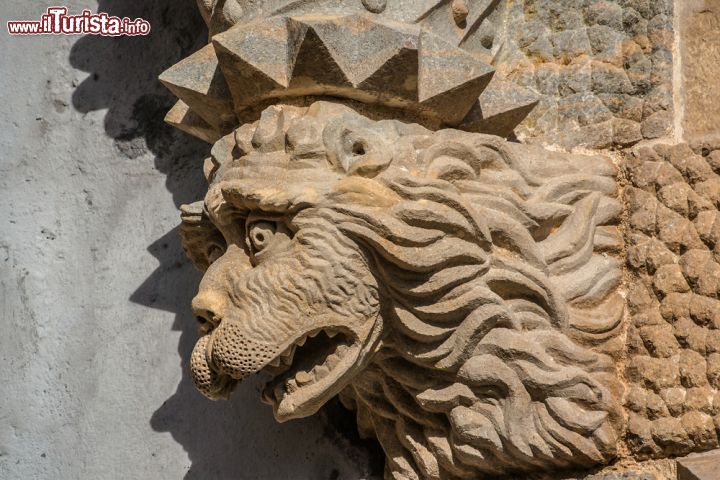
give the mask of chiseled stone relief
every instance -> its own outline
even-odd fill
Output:
[[[613,361],[602,351],[612,350],[625,304],[619,294],[621,236],[616,224],[621,210],[613,165],[604,158],[563,155],[506,142],[496,137],[453,130],[434,131],[396,121],[372,121],[344,106],[320,101],[308,107],[271,106],[256,123],[245,125],[216,143],[206,170],[210,186],[205,202],[188,207],[183,214],[182,234],[187,253],[206,272],[192,306],[204,330],[191,358],[195,385],[210,398],[225,397],[240,379],[262,370],[273,376],[262,395],[280,421],[311,415],[336,393],[356,413],[362,434],[376,436],[386,452],[388,478],[476,478],[480,475],[605,463],[614,456],[621,427],[620,390]]]
[[[179,99],[166,121],[214,146],[203,168],[209,187],[204,200],[183,207],[180,233],[186,253],[205,274],[192,304],[201,334],[190,359],[195,386],[210,399],[225,399],[244,378],[261,371],[271,378],[261,396],[280,422],[312,415],[336,395],[356,416],[360,435],[378,440],[386,455],[387,479],[471,479],[547,473],[552,478],[613,463],[611,475],[650,471],[634,463],[718,448],[720,427],[720,293],[719,148],[710,137],[675,146],[668,135],[673,124],[673,6],[671,1],[323,0],[197,0],[210,32],[209,44],[164,72],[160,79]],[[584,155],[559,152],[579,146],[607,151]],[[698,117],[697,85],[687,111]],[[630,152],[610,152],[642,142]],[[553,144],[554,151],[531,144]]]

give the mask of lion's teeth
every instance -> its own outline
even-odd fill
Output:
[[[279,367],[280,365],[280,357],[276,357],[276,358],[272,360],[269,364],[270,365],[274,367]]]
[[[312,382],[313,378],[309,373],[302,370],[301,370],[296,373],[295,378],[296,381],[299,386],[303,386],[308,384]]]
[[[319,365],[321,366],[318,366],[313,369],[313,373],[314,373],[316,378],[321,379],[328,375],[330,371],[326,366],[322,365]]]
[[[297,342],[296,340],[296,345],[301,346],[303,346],[305,343],[307,338],[306,336],[302,336]]]
[[[284,353],[282,354],[281,359],[282,363],[286,365],[291,365],[295,349],[295,348],[294,344],[293,347],[289,349]]]
[[[340,358],[339,356],[333,353],[327,357],[325,364],[329,366],[329,368],[332,368],[339,362]]]
[[[270,388],[266,385],[261,394],[261,398],[263,402],[272,406],[273,394]]]
[[[337,346],[335,352],[337,355],[341,356],[347,351],[349,347],[347,345],[341,344]]]
[[[334,338],[338,333],[338,331],[327,330],[326,332],[329,338]]]
[[[292,393],[298,389],[298,386],[295,380],[296,379],[291,379],[287,381],[286,386],[286,390],[288,393]]]

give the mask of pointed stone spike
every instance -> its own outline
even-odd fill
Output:
[[[358,16],[332,17],[312,17],[303,19],[303,23],[309,26],[315,32],[352,85],[357,86],[369,77],[400,52],[404,50],[417,50],[419,35],[419,28],[397,24],[390,25],[381,23],[368,16]],[[401,82],[405,79],[397,77],[394,81]]]
[[[537,105],[539,98],[535,93],[510,81],[493,78],[460,126],[461,129],[469,131],[492,134],[507,138],[532,110]]]
[[[414,12],[415,16],[413,20],[416,23],[420,23],[432,15],[437,11],[448,6],[451,0],[420,0],[413,3],[416,9]],[[399,6],[404,9],[405,5],[401,2]]]
[[[187,133],[208,143],[213,144],[223,136],[188,107],[181,99],[170,109],[165,118],[165,122]]]
[[[486,87],[492,77],[494,70],[492,66],[484,62],[481,57],[456,47],[428,32],[423,31],[420,37],[419,64],[419,82],[418,91],[419,101],[436,112],[444,122],[450,125],[456,125],[465,117],[475,101]]]
[[[478,28],[482,23],[499,5],[499,0],[480,0],[471,4],[469,13],[466,19],[466,26],[461,43],[464,43]]]
[[[451,11],[451,0],[445,0],[427,11],[418,22],[422,29],[445,39],[450,42],[455,46],[459,44],[463,30],[458,27],[453,19]]]
[[[290,34],[289,44],[297,51],[294,62],[290,83],[290,87],[300,92],[307,88],[308,94],[322,93],[326,90],[331,94],[333,87],[352,87],[351,83],[315,29],[315,17],[300,17],[289,20],[288,27]]]
[[[161,74],[160,80],[165,86],[208,124],[217,130],[225,132],[232,128],[237,122],[230,98],[227,84],[218,65],[218,61],[212,45],[207,45],[189,57],[176,64]]]
[[[418,53],[416,49],[408,48],[404,48],[399,50],[390,58],[368,78],[359,85],[359,90],[380,92],[387,97],[394,96],[412,102],[418,102]]]
[[[284,90],[289,85],[290,58],[292,54],[289,48],[288,39],[287,20],[283,18],[268,19],[245,24],[239,24],[227,31],[212,37],[220,66],[225,76],[237,111],[247,106],[259,103],[262,100],[271,96],[273,92]]]
[[[289,62],[287,22],[286,18],[272,18],[239,25],[229,31],[215,37],[224,47],[232,52],[254,68],[284,87],[288,86],[290,71]]]
[[[464,2],[465,8],[459,11],[465,11],[465,15],[458,15],[454,8],[454,2],[447,0],[428,10],[418,22],[422,28],[442,38],[456,46],[461,45],[468,37],[472,37],[482,23],[498,6],[500,0],[473,0]],[[474,45],[473,48],[465,48],[475,52],[477,49]]]

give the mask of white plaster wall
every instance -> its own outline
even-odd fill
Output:
[[[202,27],[192,0],[73,0],[68,6],[73,13],[85,8],[151,20],[154,32],[146,38],[56,37],[10,37],[5,30],[6,19],[37,19],[49,3],[0,0],[0,351],[0,479],[369,479],[378,461],[346,436],[336,409],[312,418],[278,426],[259,398],[260,381],[243,384],[230,402],[212,403],[193,390],[186,366],[196,334],[188,306],[200,277],[181,254],[177,235],[178,205],[201,198],[204,188],[200,165],[208,147],[162,124],[161,118],[173,101],[155,79],[162,70],[202,44]]]

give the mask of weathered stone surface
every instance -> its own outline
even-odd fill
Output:
[[[168,70],[161,80],[181,98],[166,116],[169,123],[216,146],[203,166],[203,148],[157,124],[158,114],[171,106],[154,77],[191,47],[199,26],[184,2],[70,1],[71,11],[88,7],[152,21],[152,37],[127,39],[75,38],[3,38],[3,218],[0,229],[3,347],[0,478],[154,477],[357,478],[368,472],[313,420],[280,426],[251,403],[261,387],[245,377],[259,369],[276,374],[276,385],[265,396],[282,418],[308,414],[339,389],[346,404],[356,410],[363,435],[379,438],[388,453],[388,477],[460,478],[584,478],[591,464],[596,478],[675,478],[654,468],[669,456],[717,448],[720,426],[720,137],[716,132],[718,2],[651,0],[199,0],[213,36],[196,54]],[[196,307],[203,335],[191,359],[195,337],[187,303],[196,289],[170,233],[174,206],[196,196],[201,165],[217,196],[182,209],[182,239],[188,253],[207,274]],[[616,201],[614,174],[605,158],[565,156],[480,135],[443,130],[448,127],[564,146],[607,149],[629,182],[623,204]],[[193,364],[196,384],[209,396],[222,396],[241,377],[246,382],[231,403],[211,404],[193,393],[189,369],[182,376],[178,358]],[[7,3],[7,18],[32,18],[37,12],[19,2]],[[689,145],[666,145],[674,124],[682,125]],[[648,139],[652,147],[629,156],[618,150]],[[292,366],[271,366],[291,343]],[[364,346],[358,363],[346,368],[357,344]],[[341,355],[319,365],[332,346]],[[673,59],[681,82],[670,84]],[[679,56],[669,56],[674,33]],[[232,314],[209,315],[217,305]]]
[[[628,471],[629,472],[615,473],[601,474],[589,476],[583,480],[660,480],[655,474],[649,473],[644,473]]]
[[[636,277],[628,298],[633,317],[628,333],[628,351],[630,356],[626,369],[631,394],[626,398],[626,407],[646,419],[628,423],[628,445],[639,458],[684,454],[718,447],[718,433],[713,418],[717,413],[720,366],[718,359],[720,316],[720,269],[715,228],[719,205],[713,186],[720,180],[713,165],[713,142],[699,142],[693,151],[687,144],[637,149],[627,161],[630,186],[626,191],[631,228],[627,235],[628,252],[627,263]],[[651,440],[647,435],[648,427],[652,432]]]
[[[184,208],[181,233],[186,252],[205,274],[192,305],[202,331],[191,360],[194,383],[208,398],[226,398],[239,381],[261,370],[273,376],[262,395],[280,421],[312,415],[335,394],[356,413],[361,434],[376,437],[386,452],[386,478],[463,478],[604,464],[615,456],[621,418],[618,402],[622,393],[609,352],[616,353],[625,303],[617,292],[621,279],[616,253],[623,249],[617,226],[620,209],[614,169],[608,159],[554,153],[506,142],[497,137],[450,130],[433,131],[396,121],[375,122],[338,103],[318,102],[306,108],[278,104],[265,111],[258,122],[244,125],[215,144],[206,172],[210,185],[204,202]],[[656,428],[650,433],[657,443],[676,445],[704,435],[705,419],[687,418],[688,434],[672,416],[682,435],[679,440]],[[684,363],[674,374],[698,383],[695,370]],[[667,409],[657,394],[648,405],[657,405],[657,416],[667,417]]]
[[[720,96],[720,82],[709,79],[717,79],[720,75],[720,44],[717,40],[717,33],[720,29],[720,2],[713,0],[686,0],[678,3],[679,7],[678,13],[681,40],[680,45],[682,76],[680,92],[683,106],[683,131],[685,139],[692,141],[711,134],[720,134],[720,112],[715,106]]]

